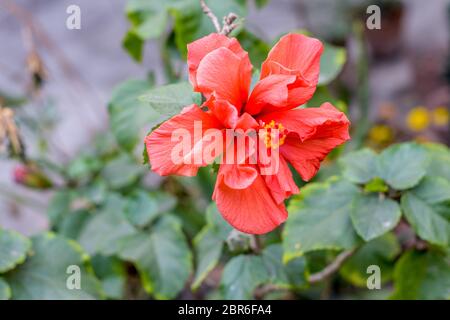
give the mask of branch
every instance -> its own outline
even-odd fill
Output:
[[[238,25],[237,23],[233,23],[237,20],[238,16],[237,15],[233,13],[229,13],[228,15],[223,18],[223,27],[220,33],[225,35],[228,36]]]
[[[211,20],[217,32],[217,33],[221,33],[221,27],[219,21],[217,17],[206,4],[204,0],[200,0],[200,5],[203,11]]]
[[[321,271],[313,274],[309,276],[309,283],[313,284],[321,281],[328,277],[338,270],[340,267],[345,261],[347,259],[355,252],[355,248],[351,250],[345,251],[339,254],[333,262],[327,266]]]
[[[310,284],[314,284],[323,280],[330,276],[339,269],[343,262],[347,259],[352,255],[353,255],[356,249],[350,249],[352,250],[345,251],[339,254],[333,262],[326,267],[321,271],[313,274],[309,276],[308,281]],[[256,299],[262,299],[265,295],[274,291],[285,290],[287,289],[275,284],[266,284],[256,289],[254,295]]]
[[[200,5],[204,13],[209,17],[213,24],[215,28],[217,33],[222,34],[226,36],[228,36],[238,25],[238,24],[234,22],[236,21],[238,17],[237,15],[233,13],[229,13],[228,15],[223,18],[223,24],[222,28],[217,17],[212,11],[206,4],[204,0],[200,0]]]

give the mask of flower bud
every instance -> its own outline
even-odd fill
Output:
[[[41,189],[47,189],[52,187],[52,183],[48,177],[42,172],[38,169],[31,166],[23,165],[19,165],[14,168],[13,177],[15,182],[19,184],[30,188]]]

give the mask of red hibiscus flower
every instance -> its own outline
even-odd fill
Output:
[[[275,45],[262,65],[259,82],[250,91],[252,67],[247,54],[236,39],[217,34],[211,34],[188,45],[188,56],[189,78],[196,92],[202,93],[206,100],[202,106],[192,105],[184,108],[182,112],[168,120],[146,137],[146,146],[152,170],[161,175],[175,175],[195,176],[200,166],[209,165],[206,161],[199,162],[173,163],[171,154],[178,141],[172,137],[174,131],[181,128],[191,133],[191,147],[188,157],[195,157],[201,147],[212,143],[206,138],[208,129],[252,129],[266,132],[263,145],[268,153],[276,151],[280,155],[278,170],[270,174],[263,174],[261,162],[251,163],[236,159],[236,163],[222,163],[219,169],[213,197],[221,214],[235,228],[245,233],[260,234],[269,232],[286,220],[287,216],[284,200],[299,191],[293,179],[288,163],[299,173],[303,180],[310,180],[317,172],[324,157],[334,148],[349,139],[349,119],[328,102],[316,108],[296,108],[307,102],[314,94],[319,79],[320,59],[323,47],[319,40],[298,34],[287,34]],[[201,134],[194,135],[194,122],[202,123]],[[270,129],[279,132],[276,141],[271,138]],[[256,149],[248,145],[250,155]],[[229,152],[229,146],[224,146],[223,153]]]

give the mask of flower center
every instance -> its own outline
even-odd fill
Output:
[[[270,148],[275,149],[279,147],[284,144],[287,135],[287,131],[281,123],[277,123],[273,120],[268,123],[263,125],[264,135],[264,142],[267,148]]]

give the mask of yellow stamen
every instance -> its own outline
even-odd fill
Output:
[[[275,149],[279,147],[284,144],[287,135],[287,131],[281,123],[277,123],[273,120],[266,124],[264,124],[263,128],[265,131],[264,142],[267,148],[270,148]],[[272,139],[276,137],[277,137],[278,135],[278,139]]]

